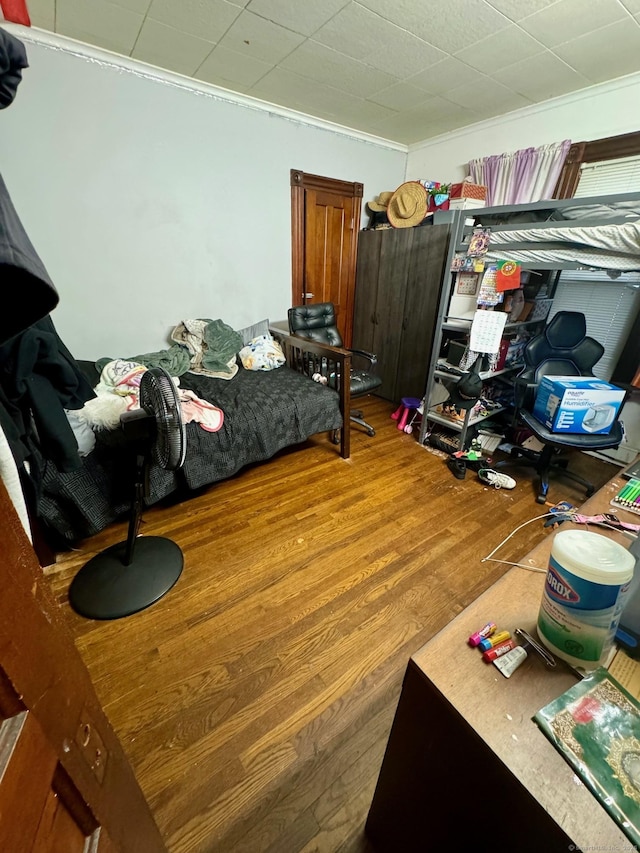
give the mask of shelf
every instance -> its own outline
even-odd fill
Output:
[[[482,380],[488,380],[519,369],[524,365],[509,366],[497,371],[479,371],[479,375]],[[452,371],[443,370],[440,368],[436,368],[433,375],[446,379],[453,380],[462,378],[468,371],[459,373]]]
[[[443,329],[452,331],[465,330],[470,330],[472,322],[471,318],[447,318],[442,325]],[[521,328],[538,325],[545,323],[547,318],[543,318],[538,320],[528,320],[520,322],[505,323],[504,331],[515,331]]]
[[[445,426],[453,428],[462,431],[465,426],[464,421],[451,418],[443,414],[429,410],[427,413],[427,419]],[[504,405],[493,409],[485,415],[472,415],[466,425],[468,427],[482,422],[488,420],[497,414],[505,410]]]

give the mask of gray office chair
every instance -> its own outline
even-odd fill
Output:
[[[618,447],[624,437],[620,421],[615,420],[608,434],[579,434],[553,433],[532,414],[537,387],[544,376],[593,376],[593,368],[603,355],[604,347],[594,339],[586,335],[586,320],[582,312],[558,311],[542,332],[528,342],[524,350],[525,365],[516,378],[515,388],[516,398],[516,416],[535,437],[544,445],[541,451],[534,451],[522,446],[516,446],[511,450],[512,459],[508,462],[498,463],[497,467],[517,461],[529,465],[535,469],[540,479],[537,502],[542,504],[546,502],[549,485],[549,476],[554,472],[584,485],[588,498],[595,492],[594,485],[567,468],[568,460],[561,454],[568,449],[589,450],[600,450]]]

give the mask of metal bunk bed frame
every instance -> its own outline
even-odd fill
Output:
[[[576,207],[615,205],[624,202],[637,202],[640,209],[640,193],[625,193],[604,196],[546,200],[520,205],[507,205],[451,211],[435,211],[432,224],[449,224],[451,230],[444,275],[449,275],[449,285],[442,286],[424,398],[424,409],[419,436],[419,443],[424,445],[429,431],[427,411],[438,372],[437,365],[443,339],[443,333],[447,328],[461,330],[459,324],[449,324],[448,309],[455,280],[454,273],[449,273],[455,253],[466,252],[465,234],[470,232],[474,226],[484,225],[494,228],[499,225],[499,231],[528,230],[550,228],[570,228],[620,224],[629,221],[629,210],[624,210],[619,216],[589,217],[578,219],[535,219],[530,222],[524,220],[516,223],[500,222],[513,214],[539,214],[547,210],[550,216],[555,212]],[[578,262],[553,263],[549,262],[522,262],[522,268],[537,271],[556,270],[555,283],[563,270],[578,269],[593,269]],[[471,410],[467,410],[462,425],[445,424],[460,431],[459,446],[463,448],[470,422]],[[541,246],[533,242],[524,242],[504,244],[506,255],[511,250],[525,250]],[[506,324],[505,331],[526,327],[526,323]],[[468,220],[475,220],[473,225],[468,224]],[[638,252],[640,269],[640,247]],[[500,247],[495,243],[493,250]]]

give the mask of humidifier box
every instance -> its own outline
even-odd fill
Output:
[[[557,433],[592,434],[609,434],[625,397],[625,391],[609,383],[593,377],[559,376],[546,376],[540,381],[532,414],[551,431]]]

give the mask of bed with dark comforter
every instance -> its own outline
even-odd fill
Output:
[[[196,490],[229,477],[251,463],[267,460],[286,447],[303,442],[313,434],[338,430],[348,418],[348,388],[333,389],[312,380],[310,376],[321,357],[335,363],[337,376],[349,376],[349,355],[341,351],[282,335],[280,339],[288,364],[271,371],[249,371],[241,366],[232,380],[216,379],[190,372],[180,376],[180,387],[192,390],[197,396],[214,404],[224,412],[224,423],[218,432],[207,432],[196,423],[186,423],[187,447],[185,463],[179,471],[167,471],[152,465],[147,505],[156,503],[177,490]],[[84,460],[80,470],[61,473],[51,461],[44,461],[42,491],[39,506],[40,520],[53,539],[69,543],[97,533],[128,510],[131,497],[130,486],[133,463],[120,430],[98,431],[96,447]],[[349,456],[348,430],[341,430],[340,455]]]

